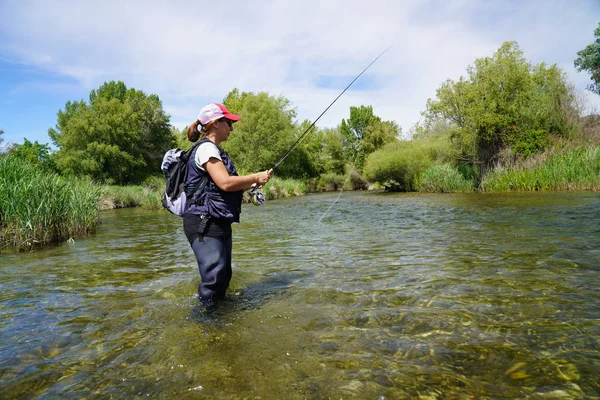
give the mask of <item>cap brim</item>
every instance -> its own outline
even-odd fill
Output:
[[[224,118],[228,119],[232,121],[239,121],[241,118],[241,116],[229,113],[225,113],[227,114],[224,114]]]

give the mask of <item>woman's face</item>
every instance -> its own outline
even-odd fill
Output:
[[[226,141],[228,138],[231,131],[233,131],[233,123],[234,121],[229,120],[225,118],[220,118],[217,122],[216,126],[218,135],[221,140],[222,141]]]

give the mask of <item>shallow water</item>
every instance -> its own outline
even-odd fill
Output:
[[[192,253],[183,235],[180,218],[165,213],[129,209],[103,212],[101,225],[95,235],[33,253],[0,255],[0,398],[214,398],[307,399],[496,398],[587,398],[600,395],[600,195],[592,193],[425,195],[361,193],[344,193],[320,223],[316,223],[338,196],[330,193],[269,202],[261,207],[245,205],[241,224],[234,226],[234,276],[227,301],[213,313],[202,312],[195,297],[199,277]]]

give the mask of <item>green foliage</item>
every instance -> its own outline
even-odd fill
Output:
[[[363,169],[365,157],[369,154],[389,143],[396,141],[400,130],[396,123],[392,121],[382,121],[380,117],[374,115],[372,106],[364,106],[356,107],[352,106],[350,109],[350,118],[347,120],[343,119],[340,128],[340,132],[343,138],[344,144],[344,152],[347,160],[351,160],[359,169]]]
[[[172,136],[175,138],[175,146],[180,149],[187,151],[195,144],[189,141],[187,136],[188,126],[187,126],[180,130],[173,126],[170,127]]]
[[[344,138],[346,155],[348,159],[356,160],[361,159],[355,163],[358,165],[362,165],[362,160],[364,160],[364,152],[361,158],[360,149],[360,143],[366,135],[367,128],[372,121],[380,120],[373,112],[372,106],[364,106],[356,107],[352,106],[350,109],[350,116],[348,120],[343,119],[340,128],[340,132]]]
[[[336,174],[343,174],[346,161],[344,154],[344,141],[339,128],[328,128],[324,129],[322,138],[323,142],[322,161],[322,165],[325,172]]]
[[[401,141],[389,144],[383,148],[373,153],[367,158],[364,169],[365,178],[382,184],[390,191],[414,191],[418,189],[421,174],[435,163],[448,161],[449,141],[442,139],[436,140]]]
[[[174,145],[174,139],[169,128],[169,117],[164,113],[160,99],[155,94],[147,95],[141,91],[132,88],[127,89],[123,82],[110,82],[102,85],[99,89],[91,91],[89,105],[83,101],[67,102],[65,109],[59,111],[56,129],[49,129],[49,135],[55,144],[60,148],[56,155],[56,165],[62,173],[73,175],[85,175],[104,182],[122,184],[141,181],[158,170],[165,151]]]
[[[397,141],[401,130],[395,121],[386,121],[374,120],[368,125],[363,139],[360,144],[361,149],[367,155],[381,148],[387,144]]]
[[[527,158],[545,149],[548,144],[548,136],[546,130],[526,130],[517,138],[510,138],[513,145],[513,150],[518,154],[522,155]]]
[[[517,44],[512,41],[503,44],[494,56],[477,59],[473,65],[468,67],[468,78],[461,77],[458,82],[447,80],[436,92],[437,100],[428,100],[425,116],[430,127],[437,121],[441,121],[449,126],[450,135],[457,152],[458,159],[478,168],[482,174],[496,164],[502,151],[512,145],[516,154],[529,155],[532,151],[544,149],[548,134],[567,137],[573,132],[577,118],[576,112],[572,105],[574,97],[573,88],[568,84],[564,73],[554,65],[549,67],[543,64],[533,67],[527,62]]]
[[[440,165],[435,165],[423,171],[418,191],[423,192],[439,192],[443,193],[458,192],[466,192],[473,191],[474,188],[473,181],[465,178],[461,173],[458,168],[453,167],[449,164],[442,164]]]
[[[148,210],[162,210],[162,204],[161,202],[164,191],[164,177],[157,176],[148,178],[143,185],[138,185],[122,186],[114,185],[106,186],[100,204],[100,209],[105,210],[118,208],[139,207]]]
[[[12,154],[0,159],[0,228],[0,245],[5,246],[9,245],[24,249],[29,249],[39,245],[63,241],[73,236],[92,232],[98,222],[98,202],[102,192],[102,188],[88,180],[61,177],[57,174],[46,172],[23,159]]]
[[[486,174],[481,182],[481,189],[487,191],[523,191],[546,190],[600,190],[600,146],[594,147],[580,147],[557,154],[546,154],[534,163],[517,167],[498,168]]]
[[[325,170],[324,164],[327,158],[324,149],[324,132],[315,126],[313,126],[300,141],[292,153],[296,152],[294,160],[297,166],[297,170],[302,172],[293,175],[298,178],[304,178],[315,177]],[[305,120],[296,128],[296,137],[300,137],[311,125],[311,121]],[[288,161],[288,158],[294,157],[291,153],[285,160],[284,163]]]
[[[338,174],[329,172],[327,173],[321,174],[317,182],[317,191],[335,191],[343,189],[348,179],[346,175]]]
[[[240,93],[238,89],[234,89],[225,98],[223,103],[231,112],[242,115],[242,119],[234,125],[234,130],[227,141],[223,143],[223,148],[230,154],[238,169],[253,171],[269,169],[283,156],[296,140],[299,135],[299,129],[292,122],[296,115],[295,111],[291,107],[290,101],[283,97],[274,97],[265,92],[256,93],[246,92]],[[303,177],[311,174],[315,168],[311,165],[305,165],[310,159],[302,142],[297,146],[277,169],[277,174],[281,177]]]
[[[48,144],[40,144],[36,141],[33,143],[26,139],[25,139],[23,144],[16,144],[8,151],[15,156],[24,159],[33,165],[44,169],[50,172],[56,172],[56,164],[53,152]]]
[[[588,89],[593,92],[600,95],[600,23],[594,32],[595,41],[584,49],[578,52],[578,57],[573,63],[578,71],[588,71],[591,75],[593,83],[588,86]]]

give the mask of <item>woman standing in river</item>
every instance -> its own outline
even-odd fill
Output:
[[[186,211],[183,216],[184,231],[196,257],[202,281],[198,288],[199,298],[203,305],[210,306],[217,300],[223,298],[232,276],[231,260],[232,248],[232,235],[231,224],[239,221],[243,192],[255,186],[262,187],[270,178],[272,170],[243,176],[239,176],[230,157],[219,145],[226,141],[233,130],[233,124],[242,118],[238,115],[232,114],[222,104],[207,104],[200,112],[197,120],[188,127],[188,139],[193,142],[200,140],[191,151],[188,163],[186,187],[192,190]]]

